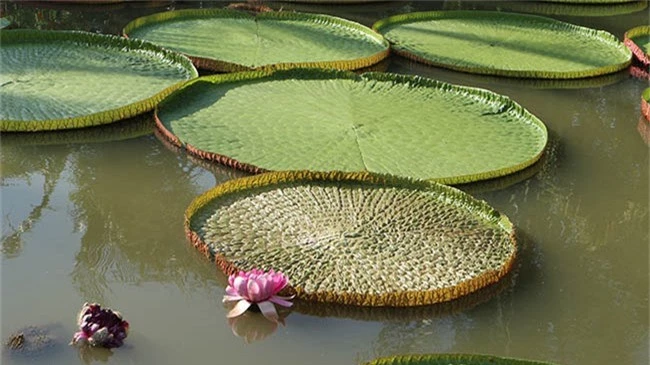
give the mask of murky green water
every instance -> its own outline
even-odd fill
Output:
[[[552,149],[543,162],[514,178],[464,187],[508,215],[517,227],[523,250],[515,272],[501,285],[452,305],[404,310],[370,310],[335,307],[310,307],[298,302],[286,319],[287,327],[276,328],[258,315],[248,315],[233,324],[241,338],[234,336],[221,303],[225,282],[215,267],[186,243],[181,216],[192,198],[217,183],[240,175],[235,171],[203,165],[166,147],[151,133],[151,122],[143,121],[90,131],[51,134],[9,135],[1,136],[2,196],[1,337],[26,325],[62,324],[55,332],[61,343],[31,357],[3,354],[2,364],[74,364],[81,363],[140,364],[217,363],[240,364],[355,364],[378,357],[408,353],[458,352],[482,353],[554,361],[563,364],[648,364],[649,340],[649,152],[640,120],[639,101],[647,82],[621,74],[592,81],[591,86],[567,89],[481,77],[430,68],[395,57],[389,60],[388,71],[418,74],[467,85],[485,87],[511,97],[541,118],[550,129]],[[3,15],[16,16],[23,26],[53,29],[80,29],[115,33],[132,18],[170,8],[222,5],[208,2],[82,6],[2,2]],[[80,352],[66,345],[75,329],[75,315],[85,301],[97,301],[122,311],[133,327],[124,347],[111,351]],[[312,6],[313,10],[336,14],[369,24],[380,17],[411,10],[487,5],[450,2],[409,2],[343,7]],[[620,37],[626,29],[649,22],[646,11],[607,17],[556,17],[576,23],[607,30]]]

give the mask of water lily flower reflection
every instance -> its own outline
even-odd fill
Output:
[[[230,318],[236,317],[242,314],[252,306],[256,305],[264,316],[268,319],[275,322],[279,322],[279,317],[274,305],[274,303],[284,307],[289,307],[293,305],[288,301],[294,297],[284,297],[276,295],[284,288],[288,285],[288,279],[283,273],[270,270],[268,273],[258,269],[254,269],[247,272],[241,271],[237,274],[229,275],[229,284],[226,289],[226,294],[223,299],[223,303],[236,301],[237,303],[233,309],[228,313],[227,317]]]

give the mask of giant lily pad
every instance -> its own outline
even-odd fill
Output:
[[[633,53],[636,58],[642,63],[648,67],[650,64],[650,57],[649,53],[650,49],[650,26],[638,26],[627,31],[624,36],[624,43]]]
[[[519,359],[476,354],[426,354],[424,355],[405,355],[381,358],[376,359],[364,365],[554,365],[546,362]]]
[[[367,73],[360,76],[350,72],[327,70],[287,70],[273,72],[265,71],[209,76],[192,81],[161,104],[157,111],[157,125],[170,140],[197,156],[255,173],[271,170],[366,171],[385,173],[449,183],[462,183],[503,176],[531,165],[540,157],[547,140],[547,132],[542,122],[508,98],[485,90],[457,86],[419,77],[377,73]]]
[[[612,16],[633,13],[646,9],[648,5],[647,1],[633,1],[622,3],[565,3],[551,2],[529,1],[490,1],[486,3],[464,2],[445,3],[444,10],[495,10],[537,14],[548,15],[559,15],[589,17],[599,17]]]
[[[160,13],[139,18],[127,24],[123,31],[126,36],[148,40],[188,55],[198,67],[219,71],[239,71],[271,66],[275,68],[316,67],[346,69],[358,69],[377,63],[388,55],[389,43],[380,35],[360,24],[332,16],[287,12],[264,12],[254,15],[248,13],[226,9],[193,9]]]
[[[185,226],[189,239],[195,246],[214,259],[225,274],[256,268],[280,270],[289,276],[293,290],[303,300],[367,306],[407,306],[431,304],[455,299],[496,282],[510,271],[517,251],[512,224],[508,219],[483,202],[449,186],[421,181],[367,173],[317,172],[296,171],[268,173],[229,181],[215,187],[194,200],[186,211]]]
[[[484,11],[444,11],[414,13],[398,15],[381,20],[374,24],[373,28],[383,34],[391,43],[391,49],[397,53],[424,63],[467,72],[516,77],[562,79],[589,77],[611,73],[624,69],[631,63],[631,52],[615,37],[610,33],[578,26],[545,17],[512,13]]]
[[[157,102],[180,86],[180,82],[197,76],[196,70],[187,58],[149,43],[111,36],[82,32],[58,31],[9,30],[0,32],[0,86],[0,131],[30,131],[67,129],[105,124],[134,116],[153,109]]]

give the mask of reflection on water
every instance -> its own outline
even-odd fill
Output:
[[[637,130],[639,134],[643,140],[646,144],[646,145],[650,146],[650,121],[646,120],[645,117],[641,116],[638,123],[637,124]]]
[[[414,73],[472,86],[485,87],[513,98],[548,124],[552,145],[537,169],[519,179],[468,191],[506,213],[516,226],[521,252],[513,275],[493,292],[465,305],[417,308],[410,310],[351,308],[297,304],[286,318],[286,327],[274,326],[256,313],[248,313],[229,325],[221,299],[226,280],[211,263],[188,244],[183,231],[183,212],[192,199],[215,184],[242,175],[235,171],[195,160],[167,147],[143,125],[127,124],[119,128],[49,136],[3,134],[0,141],[2,201],[1,337],[27,325],[62,324],[66,342],[49,356],[28,362],[15,358],[3,359],[3,364],[168,364],[224,361],[233,364],[270,363],[299,364],[352,364],[401,353],[470,352],[553,361],[563,364],[648,364],[648,322],[649,161],[647,123],[639,120],[639,98],[648,81],[617,74],[614,79],[567,89],[548,88],[433,69],[392,56],[387,71]],[[91,11],[89,7],[45,6],[2,2],[1,11],[25,27],[76,28],[115,33],[132,18],[172,7],[217,6],[213,3],[154,2],[149,8],[133,3]],[[67,346],[80,304],[92,300],[122,311],[133,327],[124,347],[110,352],[82,354]],[[630,26],[649,23],[645,12],[603,17],[565,17],[581,24],[606,29],[619,36]],[[363,22],[398,11],[436,9],[452,2],[408,2],[379,8]],[[337,6],[338,15],[358,12]]]
[[[234,335],[242,339],[247,344],[257,341],[263,340],[275,332],[279,326],[278,322],[271,321],[266,318],[260,313],[248,311],[237,317],[226,319]],[[283,311],[279,311],[281,322],[282,323],[288,312]]]
[[[83,149],[74,156],[74,163],[82,168],[75,169],[71,182],[75,187],[69,197],[75,208],[71,213],[76,227],[80,227],[82,235],[80,248],[76,255],[76,264],[71,274],[73,282],[87,300],[104,302],[103,293],[108,289],[108,281],[117,281],[136,284],[141,281],[172,282],[180,288],[186,288],[191,277],[197,275],[193,267],[194,257],[184,254],[184,247],[179,245],[169,247],[164,245],[168,232],[159,228],[162,223],[180,220],[188,199],[192,199],[196,190],[191,189],[192,183],[203,171],[199,167],[189,164],[180,167],[180,159],[160,159],[163,149],[152,137],[111,143],[111,153],[99,153],[91,148]],[[148,153],[143,155],[141,149],[143,142],[150,145]],[[130,169],[126,169],[122,162],[129,160]],[[147,206],[148,215],[139,210],[143,206]]]

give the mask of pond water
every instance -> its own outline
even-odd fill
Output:
[[[55,345],[31,356],[3,353],[2,364],[67,364],[90,363],[129,364],[227,363],[232,364],[358,364],[377,357],[411,353],[480,353],[552,361],[562,364],[647,364],[649,360],[649,165],[648,130],[640,119],[640,94],[649,83],[623,73],[584,83],[544,84],[483,77],[435,69],[392,56],[383,66],[387,71],[417,74],[461,84],[482,87],[510,96],[545,122],[551,135],[549,152],[539,164],[513,177],[462,187],[511,217],[523,248],[515,270],[503,283],[457,303],[407,310],[312,306],[299,303],[278,329],[254,312],[229,325],[221,302],[226,280],[214,266],[187,243],[182,229],[183,213],[192,198],[218,183],[242,175],[234,170],[203,164],[167,147],[154,136],[151,121],[146,117],[99,129],[49,134],[3,134],[1,142],[2,180],[1,332],[3,339],[19,328],[30,325],[58,324]],[[75,6],[50,3],[1,3],[2,16],[11,16],[21,28],[80,29],[115,34],[134,17],[174,8],[224,5],[212,2],[144,2],[97,6]],[[131,332],[122,349],[80,352],[66,345],[75,330],[75,315],[85,301],[96,301],[121,311],[131,323]],[[445,2],[401,2],[343,6],[302,5],[299,9],[326,12],[369,24],[382,17],[406,11],[466,7],[487,8],[490,4],[449,1]],[[609,31],[621,38],[626,29],[649,22],[646,10],[621,15],[593,17],[559,16],[555,18]]]

